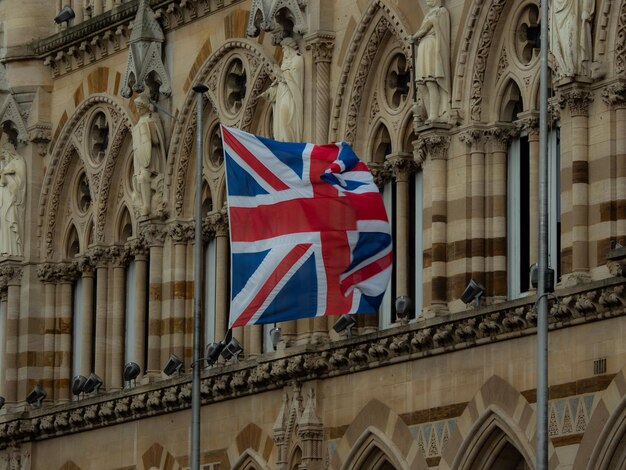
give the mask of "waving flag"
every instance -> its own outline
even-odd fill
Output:
[[[389,224],[381,196],[366,165],[358,159],[348,144],[340,143],[321,146],[303,143],[285,143],[263,138],[232,128],[222,126],[226,171],[231,244],[231,292],[230,327],[259,323],[271,323],[307,317],[353,313],[376,313],[391,275],[392,247]]]

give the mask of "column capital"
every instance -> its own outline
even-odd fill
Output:
[[[559,90],[559,101],[561,109],[569,108],[572,116],[588,116],[589,107],[594,99],[592,92],[585,86],[581,86],[580,84],[572,84],[565,86]]]
[[[530,139],[535,139],[535,140],[539,138],[539,133],[540,119],[538,111],[527,111],[518,114],[518,120],[514,122],[519,134],[522,131],[526,131]]]
[[[144,237],[134,237],[129,239],[125,245],[126,248],[130,254],[132,256],[136,258],[145,257],[149,252],[149,246]]]
[[[157,246],[163,246],[167,233],[163,224],[161,223],[156,223],[150,220],[147,220],[139,224],[139,236],[144,239],[146,244],[150,247]]]
[[[333,51],[335,43],[335,34],[328,32],[315,32],[315,33],[305,37],[306,45],[306,50],[312,51],[314,63],[325,62],[329,63],[332,61]]]
[[[4,286],[15,285],[19,285],[21,282],[23,270],[22,272],[22,265],[6,264],[1,266],[0,267],[0,285],[6,285]]]
[[[518,132],[514,126],[506,124],[500,124],[502,125],[497,125],[486,130],[487,139],[491,144],[493,151],[500,152],[506,152],[510,141]]]
[[[417,169],[417,165],[410,153],[398,152],[386,156],[384,167],[392,173],[397,182],[407,182],[410,175]]]
[[[130,253],[127,247],[118,245],[113,245],[108,250],[107,257],[110,263],[113,267],[122,268],[127,266],[130,260]]]
[[[386,168],[385,163],[373,162],[369,162],[368,166],[373,177],[374,181],[378,188],[382,190],[385,185],[391,178],[392,174],[390,169]]]
[[[613,108],[621,108],[626,107],[626,81],[620,79],[619,81],[612,83],[608,85],[602,89],[602,98],[605,103],[609,106]]]
[[[195,227],[193,222],[181,221],[177,221],[168,226],[168,234],[174,243],[175,244],[186,244],[189,240],[193,240],[195,235]]]
[[[462,130],[457,136],[460,141],[470,146],[471,152],[484,152],[485,148],[485,144],[487,139],[487,133],[485,129],[476,127],[473,127]]]
[[[223,208],[221,210],[207,215],[206,219],[207,229],[208,231],[214,233],[216,237],[221,237],[228,236],[229,226],[229,219],[227,211]]]
[[[75,281],[79,276],[79,272],[76,263],[72,262],[68,263],[60,263],[56,266],[57,278],[60,283],[71,283]]]
[[[429,158],[432,160],[446,160],[450,143],[450,137],[448,133],[435,130],[436,131],[421,134],[417,140],[413,141],[414,153],[414,158],[419,166]]]

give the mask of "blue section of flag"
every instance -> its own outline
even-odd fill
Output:
[[[232,263],[237,266],[237,270],[233,270],[232,285],[232,296],[236,296],[240,292],[251,277],[268,254],[271,250],[253,253],[232,253]]]
[[[231,158],[229,154],[225,152],[225,156],[227,176],[229,182],[228,187],[228,194],[232,196],[253,196],[263,194],[269,194],[266,190],[262,188],[254,178]]]
[[[268,150],[272,152],[274,156],[287,165],[301,178],[303,177],[303,162],[302,155],[306,146],[304,143],[292,143],[280,142],[257,136],[258,140],[262,142],[266,146]]]

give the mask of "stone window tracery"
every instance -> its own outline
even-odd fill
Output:
[[[407,60],[403,53],[397,51],[387,63],[386,72],[386,79],[384,84],[386,101],[389,107],[393,109],[397,109],[406,101],[410,87],[410,72],[408,67]]]
[[[212,168],[216,169],[222,166],[224,158],[223,155],[223,147],[219,122],[215,121],[209,128],[206,139],[208,143],[205,148],[207,149],[205,156],[206,163]]]
[[[76,194],[76,202],[78,209],[81,214],[86,214],[90,208],[92,203],[92,198],[88,180],[86,175],[83,171],[79,176],[75,196]]]
[[[238,57],[235,57],[230,60],[225,69],[223,96],[225,108],[230,115],[235,115],[242,109],[247,90],[247,72],[242,59]]]
[[[523,8],[516,21],[517,25],[515,29],[515,37],[514,41],[516,54],[519,61],[524,65],[528,65],[537,58],[539,54],[540,24],[539,9],[537,5],[530,3]]]
[[[103,160],[109,145],[110,129],[109,121],[106,115],[103,111],[99,110],[93,114],[89,127],[88,146],[89,154],[94,164],[100,164]]]

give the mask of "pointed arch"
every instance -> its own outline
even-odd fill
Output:
[[[270,436],[265,433],[259,426],[253,423],[250,423],[240,431],[227,450],[227,455],[233,469],[244,470],[255,468],[259,470],[270,470],[268,462],[274,449],[274,443]]]
[[[209,91],[205,94],[204,113],[208,114],[210,107],[220,121],[244,130],[251,130],[260,93],[269,78],[273,77],[271,69],[273,61],[269,58],[261,45],[254,41],[246,39],[230,39],[209,55],[190,82],[207,84]],[[183,215],[185,204],[185,187],[189,177],[189,164],[195,144],[196,122],[196,93],[189,89],[178,115],[173,132],[167,160],[166,187],[174,204],[172,215],[179,217]],[[221,89],[219,81],[220,68],[219,63],[236,53],[245,58],[250,74],[249,87],[243,100],[242,109],[235,118],[224,115],[219,107]]]
[[[367,457],[374,447],[378,448],[397,469],[408,469],[427,470],[428,466],[423,455],[419,449],[417,441],[413,437],[405,423],[387,406],[374,398],[361,410],[338,443],[336,452],[332,459],[332,466],[339,469],[360,468],[352,465],[356,462],[367,462]]]
[[[373,162],[383,164],[386,156],[393,152],[392,142],[387,123],[386,123],[381,119],[371,127],[375,130],[370,134],[371,136],[370,141],[367,147],[367,151],[365,157],[368,162]]]
[[[505,122],[512,122],[517,119],[517,113],[525,110],[525,103],[528,102],[524,98],[518,82],[514,76],[507,74],[499,84],[496,90],[495,108],[493,114],[495,120]]]
[[[58,469],[60,470],[81,470],[81,468],[72,461],[68,461],[63,465]]]
[[[408,23],[400,12],[393,9],[381,0],[373,0],[363,14],[361,22],[357,27],[353,36],[346,39],[349,43],[341,74],[338,81],[339,84],[334,101],[334,109],[330,135],[333,140],[345,140],[350,143],[354,143],[357,132],[358,118],[364,97],[364,91],[371,73],[370,69],[381,48],[390,41],[397,41],[406,58],[411,57],[410,30]]]
[[[115,227],[116,240],[115,241],[123,243],[127,241],[133,234],[135,232],[134,227],[133,219],[129,210],[126,205],[122,205],[118,211]]]
[[[65,249],[63,255],[64,258],[68,259],[72,259],[81,252],[81,246],[79,238],[78,232],[74,223],[70,222],[67,227],[65,235],[62,240],[65,240]]]
[[[601,395],[597,402],[578,449],[577,455],[572,470],[603,470],[622,469],[626,468],[626,366],[615,377],[609,386]]]
[[[112,177],[123,143],[129,136],[129,131],[133,121],[130,110],[106,94],[95,94],[81,103],[69,119],[65,120],[64,124],[52,146],[50,158],[44,178],[39,203],[39,223],[42,234],[42,251],[47,259],[52,259],[55,253],[54,235],[61,193],[70,182],[67,178],[70,165],[77,155],[80,160],[85,160],[81,147],[85,131],[87,113],[95,107],[105,107],[108,111],[112,120],[111,137],[106,154],[98,170],[88,174],[89,184],[92,194],[95,218],[95,229],[94,237],[96,241],[103,241],[105,218],[108,206],[107,202],[112,181]]]
[[[439,468],[443,470],[452,469],[467,470],[477,468],[493,468],[485,465],[493,465],[499,462],[526,461],[531,467],[535,459],[535,412],[522,394],[500,377],[492,376],[481,388],[458,419],[448,442],[443,449]],[[553,446],[549,442],[549,469],[555,469],[558,465],[558,459]]]

